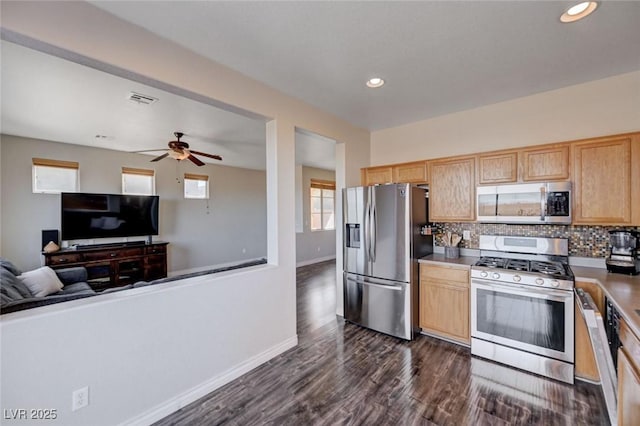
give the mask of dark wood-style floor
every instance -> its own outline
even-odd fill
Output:
[[[608,425],[602,394],[599,387],[580,382],[573,386],[542,378],[473,357],[466,348],[425,336],[407,342],[347,323],[335,317],[335,263],[330,261],[297,269],[297,300],[299,345],[230,383],[160,421],[156,425],[465,425]]]

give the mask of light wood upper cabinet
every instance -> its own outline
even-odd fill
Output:
[[[361,184],[364,186],[380,184],[397,183],[408,183],[423,184],[428,183],[428,165],[427,161],[412,162],[399,164],[371,167],[361,169]]]
[[[518,168],[517,157],[517,152],[513,151],[511,152],[506,152],[487,154],[480,154],[478,157],[478,184],[487,184],[512,183],[517,181],[517,172]]]
[[[426,161],[421,161],[417,162],[394,165],[392,169],[393,171],[393,181],[396,183],[428,183],[428,165]]]
[[[379,167],[373,167],[365,168],[361,169],[361,184],[364,186],[379,184],[385,184],[393,182],[393,170],[391,166],[381,166]]]
[[[638,224],[640,216],[639,198],[640,184],[639,167],[637,162],[640,151],[640,143],[639,134],[635,134],[573,143],[574,188],[573,224],[594,224],[625,225]],[[637,164],[634,169],[631,164]]]
[[[432,161],[430,165],[430,197],[429,220],[435,222],[470,221],[475,220],[475,156],[468,156]]]
[[[550,146],[542,148],[525,149],[521,151],[522,163],[522,181],[537,181],[560,180],[567,180],[570,174],[569,159],[569,144]]]
[[[448,265],[420,264],[420,327],[425,331],[466,344],[470,344],[469,307],[469,267],[457,265]]]

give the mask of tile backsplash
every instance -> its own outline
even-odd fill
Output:
[[[618,229],[640,231],[640,227],[585,226],[557,225],[525,225],[503,224],[457,223],[433,223],[433,231],[436,245],[442,246],[440,235],[448,231],[462,235],[464,230],[471,231],[471,240],[462,240],[459,247],[477,249],[479,242],[479,235],[500,235],[557,238],[568,238],[569,256],[601,258],[608,256],[609,244],[609,230]]]

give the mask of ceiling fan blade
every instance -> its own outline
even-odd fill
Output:
[[[142,150],[134,151],[129,151],[129,153],[136,153],[151,152],[164,151],[168,148],[159,148],[157,149]]]
[[[195,154],[218,160],[222,160],[222,157],[218,155],[209,154],[197,151],[191,150],[190,152]]]
[[[193,155],[191,153],[187,158],[191,161],[198,166],[203,166],[205,163],[200,160]]]
[[[170,154],[168,152],[155,158],[149,161],[154,162],[161,160],[165,158]]]

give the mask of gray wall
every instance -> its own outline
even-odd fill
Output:
[[[302,166],[302,173],[301,186],[302,192],[302,212],[303,232],[296,234],[296,261],[298,265],[308,264],[332,258],[336,256],[336,234],[335,230],[329,231],[325,230],[319,231],[311,231],[310,226],[310,180],[313,179],[331,180],[335,181],[335,172],[331,170],[327,170]],[[340,225],[336,222],[336,226]]]
[[[2,135],[1,154],[1,247],[2,255],[12,260],[22,269],[26,270],[41,266],[41,229],[60,229],[60,217],[59,194],[33,194],[32,189],[32,156],[80,162],[80,192],[121,193],[121,166],[127,166],[156,170],[156,192],[160,197],[160,235],[153,238],[169,242],[169,272],[230,263],[242,260],[266,257],[267,250],[266,211],[266,173],[261,171],[206,164],[202,168],[186,162],[177,163],[169,159],[151,164],[149,156],[61,143]],[[210,197],[207,210],[207,200],[184,200],[183,187],[176,179],[177,175],[181,182],[185,172],[209,175]]]

